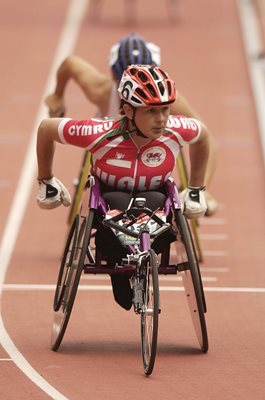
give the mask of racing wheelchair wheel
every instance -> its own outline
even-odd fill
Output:
[[[149,375],[152,373],[155,361],[157,348],[158,325],[159,309],[159,293],[158,270],[158,265],[156,255],[154,250],[150,249],[144,262],[143,283],[143,305],[141,315],[141,346],[143,365],[145,374]]]
[[[181,274],[189,308],[191,315],[193,324],[198,341],[202,351],[205,353],[208,351],[208,337],[205,317],[206,309],[206,305],[203,288],[199,266],[198,260],[189,226],[185,216],[182,213],[180,209],[175,212],[175,219],[180,238],[185,248],[188,267],[182,269]]]
[[[64,336],[72,310],[76,295],[82,271],[84,267],[85,257],[89,257],[89,242],[92,229],[94,214],[94,210],[90,210],[88,217],[82,217],[76,215],[68,236],[65,248],[60,267],[55,294],[54,299],[54,319],[52,327],[51,347],[54,351],[58,350]]]

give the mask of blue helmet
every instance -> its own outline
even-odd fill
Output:
[[[160,48],[154,44],[150,42],[148,42],[144,39],[136,34],[132,33],[122,39],[114,45],[112,47],[110,51],[109,64],[112,70],[114,75],[120,80],[124,71],[129,65],[143,64],[153,65],[160,66]]]

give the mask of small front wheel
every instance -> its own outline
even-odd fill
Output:
[[[158,270],[158,264],[155,252],[151,249],[150,249],[147,256],[143,262],[144,263],[143,270],[143,306],[141,316],[141,346],[143,365],[145,374],[149,375],[152,373],[155,361],[157,348],[158,325],[159,313],[159,293]]]

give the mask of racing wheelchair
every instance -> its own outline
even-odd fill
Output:
[[[149,376],[153,370],[156,356],[159,316],[161,310],[159,296],[159,274],[178,274],[182,277],[184,289],[196,335],[202,352],[206,353],[208,349],[208,337],[205,317],[206,309],[206,304],[195,245],[194,245],[188,222],[182,212],[177,188],[173,180],[168,180],[165,185],[165,200],[162,206],[154,210],[147,207],[146,199],[140,194],[131,199],[129,206],[124,210],[110,209],[101,192],[101,183],[97,178],[90,176],[86,183],[80,210],[76,215],[69,232],[62,258],[54,298],[54,318],[52,329],[51,347],[55,352],[59,348],[66,330],[78,289],[81,274],[127,274],[130,279],[133,292],[132,300],[134,312],[140,316],[141,349],[144,373]],[[124,253],[120,261],[110,268],[104,256],[95,244],[97,232],[103,227],[111,231],[122,246]],[[163,241],[162,250],[156,250]],[[173,245],[176,250],[173,255]]]

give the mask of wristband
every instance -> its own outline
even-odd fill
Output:
[[[42,183],[46,184],[45,180],[46,181],[47,181],[51,180],[54,176],[53,175],[49,178],[41,178],[43,179],[37,178],[38,183]]]
[[[193,190],[205,191],[206,190],[206,186],[195,187],[189,186],[188,185],[188,189]]]

